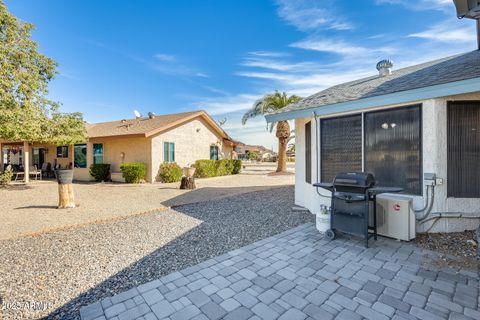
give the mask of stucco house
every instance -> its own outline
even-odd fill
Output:
[[[427,200],[427,191],[424,174],[435,173],[434,200],[431,212],[439,218],[421,226],[417,222],[417,231],[427,230],[434,221],[433,231],[461,231],[477,227],[480,219],[480,51],[474,51],[392,71],[392,61],[382,60],[377,66],[379,73],[373,76],[334,86],[306,98],[274,114],[266,116],[268,122],[295,119],[296,148],[295,204],[308,208],[313,213],[319,213],[321,205],[330,206],[329,192],[313,186],[314,182],[330,182],[339,171],[366,171],[374,174],[378,185],[402,187],[405,194],[412,196],[414,209],[421,209]],[[441,213],[453,218],[440,217]]]
[[[88,142],[67,146],[57,146],[34,143],[0,141],[0,148],[2,152],[0,159],[0,164],[21,165],[27,169],[34,164],[40,169],[44,163],[59,165],[63,168],[70,166],[74,168],[74,179],[80,181],[88,181],[92,179],[89,173],[90,165],[96,163],[111,163],[112,180],[121,181],[120,165],[125,162],[144,162],[147,166],[146,182],[155,182],[160,165],[164,162],[175,162],[181,166],[192,164],[199,159],[215,159],[230,158],[235,145],[228,135],[204,110],[183,113],[160,115],[151,114],[147,117],[120,120],[100,123],[88,124],[87,129]],[[30,166],[23,166],[28,162]]]

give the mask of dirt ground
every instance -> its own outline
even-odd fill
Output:
[[[275,170],[275,164],[267,163],[260,164],[247,164],[240,175],[200,179],[196,180],[197,189],[192,191],[180,190],[179,183],[165,184],[156,183],[152,184],[132,185],[108,183],[74,183],[75,200],[79,207],[72,209],[57,209],[58,194],[56,181],[43,181],[33,182],[27,185],[17,184],[0,189],[0,240],[14,238],[67,228],[97,222],[108,221],[114,219],[121,219],[128,216],[163,210],[167,207],[210,200],[253,191],[269,189],[276,186],[290,185],[294,183],[294,175],[276,176],[267,175]],[[289,171],[293,171],[293,165],[289,165]]]

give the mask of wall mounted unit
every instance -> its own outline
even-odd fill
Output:
[[[381,194],[377,196],[377,234],[400,240],[409,241],[415,238],[415,228],[416,224],[415,213],[413,207],[413,198],[410,196],[395,194]]]

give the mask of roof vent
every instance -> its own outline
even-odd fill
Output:
[[[148,116],[150,120],[151,119],[155,118],[155,116],[156,116],[154,112],[148,112]]]
[[[393,66],[393,62],[390,60],[381,60],[381,61],[377,63],[376,68],[379,72],[379,74],[381,77],[386,76],[392,74],[391,69]]]

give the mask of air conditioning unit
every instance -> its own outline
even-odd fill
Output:
[[[415,213],[413,207],[413,199],[411,196],[394,194],[381,194],[377,196],[377,234],[400,240],[409,241],[415,238],[415,228],[416,224]],[[371,212],[372,216],[370,218],[373,222],[373,212]]]

